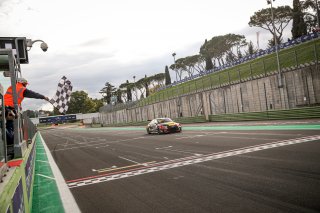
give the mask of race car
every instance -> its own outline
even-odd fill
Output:
[[[181,124],[175,122],[169,118],[158,118],[154,119],[147,125],[146,130],[148,134],[155,133],[159,134],[164,133],[177,132],[181,132],[182,130]]]

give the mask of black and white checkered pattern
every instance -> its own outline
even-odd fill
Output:
[[[54,107],[58,109],[60,113],[64,114],[66,113],[68,109],[68,105],[70,101],[72,91],[72,87],[73,88],[70,80],[68,80],[64,75],[59,82],[58,85],[57,91],[55,95],[50,101],[50,102]]]

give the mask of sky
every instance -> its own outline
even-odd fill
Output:
[[[259,40],[260,48],[265,48],[267,40],[271,39],[272,35],[260,28],[249,27],[248,23],[253,13],[268,6],[266,0],[235,0],[231,1],[203,0],[120,0],[113,1],[104,0],[0,0],[0,37],[25,37],[33,40],[40,39],[46,42],[49,47],[47,52],[43,52],[40,47],[41,42],[36,42],[28,53],[29,59],[29,64],[22,64],[22,76],[30,81],[28,88],[49,97],[54,97],[58,82],[62,76],[66,76],[73,84],[73,91],[86,91],[91,98],[102,98],[100,91],[106,82],[118,86],[128,80],[133,83],[133,75],[138,80],[146,75],[150,76],[164,71],[166,65],[170,66],[173,62],[172,52],[176,52],[176,59],[198,54],[200,47],[206,39],[210,40],[213,36],[224,35],[230,33],[245,35],[247,41],[252,41],[256,46],[257,42],[256,32],[260,32]],[[51,110],[51,106],[43,100],[25,99],[23,105],[23,109],[38,110]],[[272,6],[292,5],[292,0],[276,0]],[[283,39],[291,37],[291,26],[289,24]],[[175,75],[172,70],[171,77],[175,81]]]

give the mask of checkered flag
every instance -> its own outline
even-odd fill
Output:
[[[68,105],[70,101],[72,91],[72,87],[73,88],[70,80],[68,80],[64,75],[59,82],[58,84],[57,91],[54,97],[49,101],[54,107],[58,109],[60,113],[65,114],[68,109]]]

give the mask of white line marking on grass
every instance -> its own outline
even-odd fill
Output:
[[[50,163],[48,161],[36,160],[37,162]]]
[[[126,178],[134,176],[166,170],[170,169],[204,162],[239,155],[264,150],[285,146],[302,143],[320,140],[320,135],[315,135],[306,137],[292,139],[279,141],[263,144],[245,147],[226,151],[215,153],[207,154],[199,157],[195,155],[178,159],[170,160],[153,164],[144,168],[138,168],[125,171],[120,171],[103,175],[87,177],[74,180],[69,180],[68,183],[69,188],[74,188],[88,185],[120,179]]]
[[[55,178],[41,174],[36,174],[36,175],[50,179],[55,180]]]

